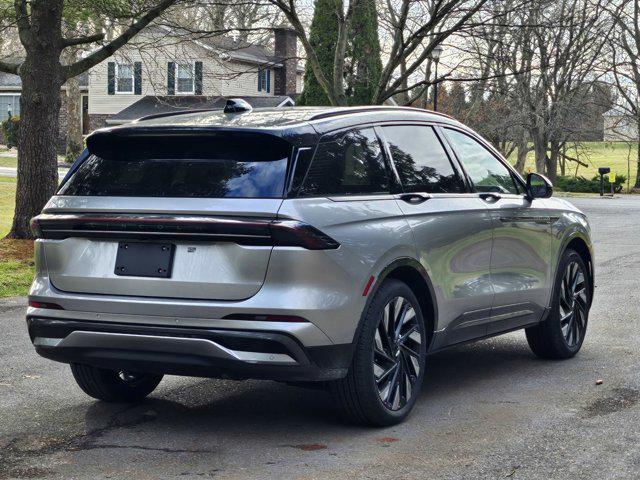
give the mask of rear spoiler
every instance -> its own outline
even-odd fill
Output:
[[[273,155],[274,159],[290,155],[292,145],[286,140],[269,132],[253,129],[202,128],[167,126],[155,127],[129,127],[98,130],[87,138],[87,148],[90,153],[109,160],[160,158],[220,158],[233,153],[240,149],[255,148],[264,156]]]

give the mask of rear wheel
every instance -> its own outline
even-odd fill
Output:
[[[332,383],[332,389],[343,415],[349,420],[358,423],[379,426],[391,425],[403,421],[413,407],[424,378],[427,336],[422,312],[418,301],[410,288],[399,280],[387,280],[379,288],[368,309],[357,342],[353,360],[348,373],[345,378]]]
[[[591,301],[591,287],[587,267],[578,253],[573,250],[569,249],[564,252],[559,265],[558,272],[554,287],[551,309],[546,320],[538,325],[526,329],[526,336],[530,347],[536,355],[543,358],[562,359],[573,357],[580,349],[585,338]]]
[[[108,402],[136,402],[142,400],[155,389],[162,379],[163,375],[144,373],[137,373],[104,369],[82,364],[72,364],[71,369],[76,382],[85,393],[94,398]]]

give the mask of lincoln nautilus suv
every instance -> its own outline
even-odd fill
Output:
[[[558,359],[574,357],[584,341],[594,285],[593,252],[586,215],[565,200],[553,198],[549,180],[532,172],[524,180],[485,139],[449,116],[417,109],[389,107],[252,109],[241,101],[230,100],[223,111],[191,111],[148,117],[123,126],[98,130],[87,138],[87,147],[39,216],[33,219],[37,272],[29,296],[27,327],[36,352],[45,358],[69,364],[76,382],[88,395],[107,402],[135,402],[152,393],[165,374],[237,379],[257,378],[324,387],[334,395],[340,412],[354,422],[383,426],[404,420],[417,400],[432,353],[451,346],[524,328],[531,350],[539,357]]]

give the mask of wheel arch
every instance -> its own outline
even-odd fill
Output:
[[[426,328],[429,335],[429,339],[427,345],[427,351],[429,350],[437,324],[438,313],[435,292],[432,281],[423,266],[417,260],[407,257],[405,258],[398,258],[385,267],[375,279],[373,285],[368,293],[367,298],[353,341],[357,341],[362,327],[364,317],[376,293],[385,280],[390,278],[399,280],[408,285],[418,300],[423,313],[423,317],[427,323]]]
[[[584,262],[587,267],[589,276],[590,300],[590,304],[592,304],[595,285],[593,258],[592,252],[590,247],[586,240],[579,235],[573,235],[565,240],[563,249],[561,250],[564,254],[565,250],[571,249],[577,252]]]
[[[558,254],[553,269],[553,280],[555,285],[555,280],[558,275],[558,267],[563,254],[569,249],[576,251],[580,256],[587,266],[589,278],[589,286],[591,289],[591,297],[589,305],[593,302],[593,297],[595,286],[595,275],[593,259],[593,251],[588,233],[579,229],[575,229],[567,235],[563,239],[558,250]],[[553,300],[552,291],[549,296],[549,306]]]

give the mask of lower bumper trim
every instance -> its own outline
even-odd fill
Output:
[[[81,363],[103,368],[155,373],[222,378],[258,378],[289,381],[322,381],[345,377],[351,358],[352,344],[305,348],[293,338],[284,333],[226,330],[184,327],[157,327],[145,325],[115,324],[109,322],[73,321],[28,316],[27,321],[31,338],[37,352],[45,358],[66,363]]]

